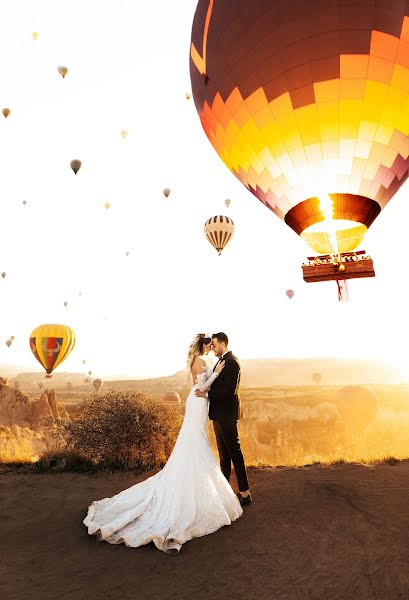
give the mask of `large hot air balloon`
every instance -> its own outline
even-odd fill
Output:
[[[193,97],[206,135],[228,168],[255,196],[307,242],[316,253],[350,252],[359,245],[368,228],[407,178],[409,170],[409,4],[400,0],[338,0],[298,2],[283,0],[252,0],[248,2],[199,0],[193,22],[190,55],[190,69]]]
[[[35,357],[45,369],[49,377],[53,370],[61,363],[65,360],[75,346],[75,336],[74,332],[69,326],[57,324],[44,324],[35,328],[31,334],[30,339],[30,347]]]
[[[76,159],[74,159],[70,162],[70,166],[74,173],[75,175],[80,169],[82,164],[80,160]]]
[[[287,297],[291,300],[292,299],[294,295],[294,291],[292,289],[288,289],[286,292]]]
[[[233,236],[234,230],[234,224],[231,218],[218,215],[207,220],[204,227],[205,234],[208,240],[218,252],[219,256],[224,248]]]

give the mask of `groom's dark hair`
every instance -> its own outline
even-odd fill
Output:
[[[228,339],[227,335],[223,332],[217,332],[219,333],[214,333],[212,336],[212,338],[218,338],[216,339],[220,342],[224,342],[228,347]]]

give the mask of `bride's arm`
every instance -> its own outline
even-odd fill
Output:
[[[213,372],[205,381],[202,386],[201,385],[198,389],[202,392],[204,392],[210,388],[212,384],[218,376],[220,374],[216,372]]]

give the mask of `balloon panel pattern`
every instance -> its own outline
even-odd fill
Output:
[[[75,343],[75,335],[73,331],[70,327],[63,325],[51,325],[45,324],[34,329],[30,337],[30,347],[33,354],[38,361],[44,368],[49,375],[60,363],[64,361],[74,347]]]
[[[326,219],[321,204],[322,198],[330,198],[332,218],[341,224],[337,236],[345,251],[359,244],[366,230],[407,178],[409,165],[409,2],[402,0],[274,0],[199,0],[193,23],[190,53],[190,70],[194,101],[206,135],[226,165],[253,194],[313,247],[320,248],[320,233],[314,233],[314,226]]]

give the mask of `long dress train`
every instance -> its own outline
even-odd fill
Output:
[[[156,474],[110,498],[93,501],[83,522],[88,529],[89,534],[113,544],[123,543],[133,548],[153,542],[159,550],[169,553],[178,553],[185,541],[212,533],[225,525],[229,525],[241,516],[243,511],[237,498],[221,471],[210,445],[207,433],[208,399],[195,396],[194,391],[198,388],[208,390],[216,375],[206,366],[187,397],[185,416],[174,448],[164,468]]]

